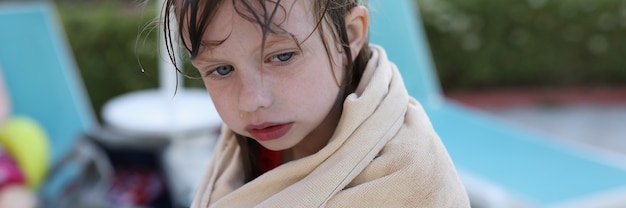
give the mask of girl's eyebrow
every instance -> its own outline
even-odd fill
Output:
[[[223,39],[219,40],[204,40],[204,38],[203,37],[200,41],[200,50],[207,50],[210,52],[211,52],[217,47],[221,45],[227,40],[229,39],[232,34],[232,29]],[[203,48],[205,49],[202,49]]]
[[[267,39],[265,45],[266,47],[269,46],[276,44],[281,44],[291,42],[295,43],[300,49],[300,45],[296,36],[290,33],[285,33],[287,34],[270,34]],[[202,40],[200,44],[202,45],[201,50],[203,50],[203,52],[214,53],[215,53],[215,49],[216,49],[222,45],[228,38],[228,37],[222,40]],[[258,44],[255,49],[260,50],[262,44]],[[195,56],[194,58],[190,58],[190,61],[195,61]]]
[[[290,42],[297,42],[297,39],[294,37],[296,36],[284,35],[269,35],[266,41],[266,45],[277,44],[277,43]]]
[[[228,38],[227,36],[227,38],[220,40],[202,40],[200,43],[201,46],[206,48],[207,50],[211,51],[215,48],[223,44]]]
[[[304,42],[301,42],[295,34],[287,31],[283,31],[282,33],[278,34],[274,33],[267,36],[266,45],[281,43],[286,42],[290,42],[294,43],[301,51],[301,44]]]
[[[200,47],[201,53],[207,51],[205,52],[213,53],[214,49],[218,47],[224,43],[228,38],[228,37],[222,40],[201,40],[200,43]],[[190,57],[190,61],[194,61],[195,60],[197,56],[195,57]]]

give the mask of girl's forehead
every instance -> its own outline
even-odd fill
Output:
[[[273,0],[261,1],[239,0],[232,1],[228,0],[224,0],[216,10],[214,15],[209,25],[210,26],[219,19],[232,25],[233,19],[243,20],[257,24],[261,23],[262,24],[266,23],[270,20],[273,25],[281,25],[289,21],[293,21],[302,22],[306,18],[313,17],[312,2],[305,0]],[[200,8],[201,11],[204,8]]]
[[[239,1],[233,1],[225,0],[221,6],[216,9],[213,16],[207,26],[200,41],[199,56],[205,57],[192,60],[199,61],[210,57],[214,58],[219,57],[227,51],[238,49],[243,45],[258,49],[276,44],[302,43],[314,32],[315,28],[314,20],[308,1],[300,0],[284,0],[280,1],[280,5],[270,4],[265,5],[267,10],[270,12],[277,6],[270,26],[272,30],[266,34],[265,40],[263,37],[262,26],[256,20],[254,15],[258,15],[261,19],[264,15],[263,11],[255,10],[252,11]]]
[[[246,32],[247,34],[251,30],[241,31],[237,31],[243,28],[253,28],[254,32],[260,34],[263,26],[259,22],[264,22],[266,17],[271,17],[271,24],[269,24],[271,30],[277,32],[285,32],[297,34],[301,33],[312,32],[308,26],[312,26],[312,14],[309,1],[299,0],[286,0],[278,1],[279,5],[274,1],[267,1],[266,5],[262,5],[257,1],[231,1],[227,0],[216,10],[215,15],[208,24],[204,35],[203,42],[218,42],[226,39],[237,33]],[[272,35],[271,31],[268,35]]]

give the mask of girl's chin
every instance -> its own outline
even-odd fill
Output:
[[[287,143],[285,140],[282,140],[283,138],[282,139],[269,141],[261,141],[254,139],[265,148],[274,151],[278,151],[287,150],[293,148],[296,144]]]
[[[268,142],[264,142],[260,141],[257,140],[257,142],[263,146],[265,148],[274,151],[280,151],[285,150],[290,148],[292,147],[285,147],[284,145],[276,144],[268,144]]]
[[[238,134],[240,135],[250,139],[254,140],[262,146],[267,149],[274,151],[278,151],[287,150],[292,148],[297,145],[298,142],[294,143],[296,144],[291,144],[290,140],[289,135],[285,135],[284,137],[277,139],[266,141],[265,141],[255,138],[248,134]]]

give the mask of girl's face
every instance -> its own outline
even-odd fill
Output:
[[[329,50],[333,61],[330,60],[318,32],[314,32],[315,24],[310,1],[285,0],[280,4],[284,10],[279,9],[274,19],[276,25],[288,32],[284,34],[269,33],[262,54],[262,33],[258,24],[242,18],[235,10],[231,1],[224,1],[208,26],[203,38],[203,42],[212,43],[224,41],[217,46],[203,47],[192,62],[202,75],[203,81],[223,121],[236,133],[256,140],[265,147],[272,150],[283,150],[292,148],[298,145],[317,146],[321,143],[325,144],[330,137],[340,116],[340,101],[336,101],[340,90],[337,81],[342,80],[344,56],[338,51],[339,47],[331,44]],[[328,43],[334,43],[332,35],[329,31],[326,35]],[[235,5],[239,8],[244,5]]]

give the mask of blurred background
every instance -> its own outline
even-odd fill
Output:
[[[587,1],[583,0],[505,0],[495,1],[475,0],[465,1],[417,0],[440,80],[445,93],[450,98],[486,111],[507,121],[558,140],[581,144],[600,151],[607,150],[623,159],[626,154],[626,93],[626,37],[626,1],[612,0]]]
[[[563,141],[573,142],[608,153],[621,158],[626,158],[626,103],[626,60],[626,1],[616,0],[497,0],[415,0],[421,15],[441,84],[445,94],[451,99],[479,109],[513,124]],[[101,112],[104,105],[112,99],[129,92],[159,87],[157,27],[153,22],[158,13],[156,1],[122,0],[54,0],[59,15],[92,105],[98,120],[102,122]],[[136,170],[119,174],[150,180],[161,175]],[[201,80],[185,78],[184,87],[203,88]],[[143,205],[150,204],[168,204],[170,199],[156,199],[157,194],[148,195],[157,202],[142,201]],[[196,76],[195,70],[187,63],[183,68],[190,76]],[[168,188],[162,180],[154,190],[161,191]]]
[[[158,12],[157,1],[119,0],[55,0],[57,8],[70,44],[92,103],[96,112],[100,112],[105,103],[116,96],[133,91],[159,87],[158,62],[160,58],[158,52],[158,24],[156,20]],[[184,79],[185,86],[192,87],[204,87],[200,79]],[[196,76],[195,69],[187,62],[183,69],[191,76]]]
[[[447,91],[511,87],[540,87],[544,88],[567,87],[583,87],[622,86],[626,83],[626,67],[622,57],[626,51],[626,41],[623,37],[626,32],[626,2],[614,0],[587,1],[581,0],[564,1],[560,0],[543,0],[461,1],[416,0],[419,4],[442,84]]]

